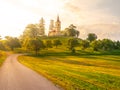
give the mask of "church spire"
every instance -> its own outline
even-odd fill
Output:
[[[59,15],[57,15],[57,20],[55,24],[56,31],[59,33],[61,29],[61,22],[59,18]]]
[[[58,23],[60,20],[59,19],[59,15],[57,15],[57,19]]]

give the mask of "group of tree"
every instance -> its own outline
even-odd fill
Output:
[[[24,41],[23,39],[19,39],[15,37],[6,36],[4,40],[0,40],[0,50],[14,50],[16,48],[24,48],[29,51],[34,51],[37,55],[38,53],[41,49],[46,49],[47,51],[47,49],[55,47],[57,49],[58,46],[62,45],[70,50],[72,53],[76,53],[76,50],[79,50],[75,48],[78,47],[82,49],[83,50],[91,49],[95,51],[107,51],[116,50],[120,50],[120,41],[113,41],[109,39],[107,39],[97,40],[97,35],[93,33],[89,33],[87,38],[84,40],[77,38],[74,37],[67,40],[69,41],[66,42],[61,41],[61,39],[60,38],[56,39],[49,39],[49,36],[47,39],[43,39],[40,37],[24,38]],[[67,43],[67,45],[66,45],[62,43]]]
[[[62,43],[59,39],[56,39],[52,40],[45,40],[45,48],[52,48],[54,45],[57,49],[58,46],[62,45]]]
[[[81,45],[83,48],[84,49],[91,48],[95,51],[105,51],[116,50],[120,50],[120,41],[113,41],[109,39],[104,39],[100,40],[98,39],[97,41],[97,35],[93,33],[89,33],[87,39],[85,40],[81,40]]]
[[[93,33],[89,33],[87,38],[84,40],[76,38],[70,39],[68,41],[68,45],[69,51],[70,49],[72,53],[75,53],[76,49],[74,48],[79,47],[80,47],[81,50],[89,50],[90,52],[93,51],[109,51],[116,50],[120,50],[120,41],[113,41],[109,39],[107,39],[97,40],[97,35]]]
[[[45,20],[42,18],[41,18],[39,23],[35,24],[28,24],[25,29],[23,33],[24,34],[20,36],[23,38],[30,38],[28,37],[34,38],[40,36],[45,36]],[[75,26],[72,24],[71,23],[68,27],[61,31],[61,36],[75,37],[77,37],[78,39],[80,32],[77,30],[76,26]]]
[[[43,37],[44,32],[45,34],[44,30],[45,30],[44,24],[44,20],[42,17],[39,24],[28,24],[25,29],[23,33],[20,37],[20,41],[23,48],[31,50],[34,50],[36,53],[37,55],[37,53],[40,49],[49,48],[53,47],[54,45],[56,48],[60,45],[62,45],[61,41],[59,39],[51,40],[47,40],[45,41],[40,38]],[[80,31],[76,30],[76,25],[75,27],[72,23],[69,27],[62,31],[62,36],[67,37],[65,36],[72,37],[77,37],[79,36],[79,32]],[[49,39],[49,36],[48,37]]]
[[[41,49],[46,49],[54,47],[58,48],[57,47],[57,46],[62,45],[61,41],[57,39],[51,40],[43,40],[40,38],[28,38],[30,39],[26,39],[26,40],[23,44],[23,46],[26,50],[31,51],[35,51],[36,56]]]
[[[33,49],[37,52],[36,53],[42,48],[51,48],[53,46],[57,47],[56,48],[60,45],[62,45],[61,41],[60,40],[56,40],[56,39],[52,41],[50,40],[48,40],[44,42],[42,42],[44,41],[40,38],[44,36],[45,38],[45,22],[43,18],[41,18],[40,22],[37,24],[28,24],[25,29],[23,33],[20,37],[20,41],[23,48],[28,49],[34,50],[32,49],[35,48]],[[80,31],[76,30],[76,25],[75,27],[72,23],[68,28],[64,28],[66,29],[60,32],[62,33],[61,36],[73,37],[77,37],[78,39],[79,33],[79,32]],[[35,43],[32,43],[33,42]],[[30,48],[31,47],[33,48]]]
[[[73,53],[77,52],[76,51],[76,47],[80,47],[83,49],[81,50],[91,49],[95,51],[103,51],[116,50],[120,50],[120,41],[113,41],[109,39],[105,39],[99,40],[97,39],[97,35],[94,33],[89,33],[87,38],[83,40],[83,39],[78,38],[78,37],[80,33],[77,29],[76,31],[76,26],[75,26],[72,24],[64,30],[60,33],[62,33],[62,37],[66,37],[71,38],[66,42],[62,42],[60,38],[59,40],[60,36],[58,39],[52,38],[54,39],[49,39],[49,37],[45,36],[43,36],[48,38],[46,40],[42,39],[43,35],[45,34],[44,29],[45,31],[45,26],[44,22],[45,23],[43,18],[42,17],[39,24],[28,24],[25,29],[23,33],[19,38],[19,39],[15,37],[6,36],[4,40],[1,40],[1,36],[0,39],[0,50],[14,50],[16,48],[24,48],[26,50],[31,51],[35,51],[36,54],[38,54],[38,53],[41,49],[45,49],[47,50],[49,48],[56,47],[56,48],[60,45],[65,45],[62,43],[67,43],[67,45],[63,47],[69,48],[68,49]]]
[[[24,29],[22,36],[21,34],[21,39],[32,38],[36,38],[40,36],[44,36],[45,34],[44,30],[45,32],[45,26],[43,17],[42,19],[41,17],[40,23],[36,24],[29,24],[25,27],[25,31]]]
[[[76,25],[75,27],[72,23],[68,28],[64,28],[66,29],[62,31],[63,35],[64,36],[73,37],[77,37],[77,39],[80,33],[77,29],[76,31]]]
[[[105,51],[116,50],[120,50],[120,42],[118,41],[113,41],[109,39],[105,39],[101,40],[96,40],[91,43],[90,44],[90,45],[93,49],[95,51],[102,51],[100,50]]]
[[[20,48],[21,46],[21,44],[18,38],[14,37],[6,36],[4,40],[0,40],[0,50],[12,50],[12,51],[16,48]]]
[[[43,41],[38,38],[32,38],[34,39],[30,39],[27,41],[25,46],[27,46],[25,48],[30,51],[35,51],[36,56],[37,55],[39,51],[45,47]]]

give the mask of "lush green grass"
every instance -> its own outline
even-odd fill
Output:
[[[31,56],[21,56],[19,57],[19,61],[23,64],[32,69],[43,75],[55,83],[67,90],[101,90],[120,90],[120,56],[110,55],[85,55],[77,56],[55,55],[48,55],[44,56],[35,57]]]

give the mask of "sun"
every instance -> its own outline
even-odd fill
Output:
[[[37,8],[41,10],[42,8],[42,11],[49,13],[54,13],[52,14],[59,13],[63,5],[63,2],[60,0],[20,0],[22,1],[18,1],[24,5],[22,6],[26,6],[30,8]]]
[[[21,33],[22,33],[26,25],[30,23],[38,23],[40,18],[43,17],[45,21],[46,29],[47,30],[48,30],[50,21],[50,19],[52,19],[56,20],[56,18],[57,14],[61,15],[63,13],[59,12],[62,10],[63,4],[63,0],[6,0],[8,1],[4,0],[2,1],[4,2],[0,3],[0,8],[1,6],[0,10],[2,13],[0,18],[1,20],[0,24],[2,25],[1,28],[5,31],[0,31],[0,34],[3,36],[9,35],[12,36],[12,35],[17,36]],[[10,22],[6,28],[6,22],[7,24],[6,20]],[[11,31],[10,30],[8,34],[8,32],[9,28]],[[15,33],[15,34],[12,33],[16,32]]]

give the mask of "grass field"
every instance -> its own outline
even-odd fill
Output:
[[[46,77],[50,80],[54,82],[56,84],[60,86],[66,90],[120,90],[120,56],[114,55],[83,55],[79,56],[44,56],[46,57],[41,56],[37,57],[29,56],[20,56],[18,61],[30,68],[41,74]]]

